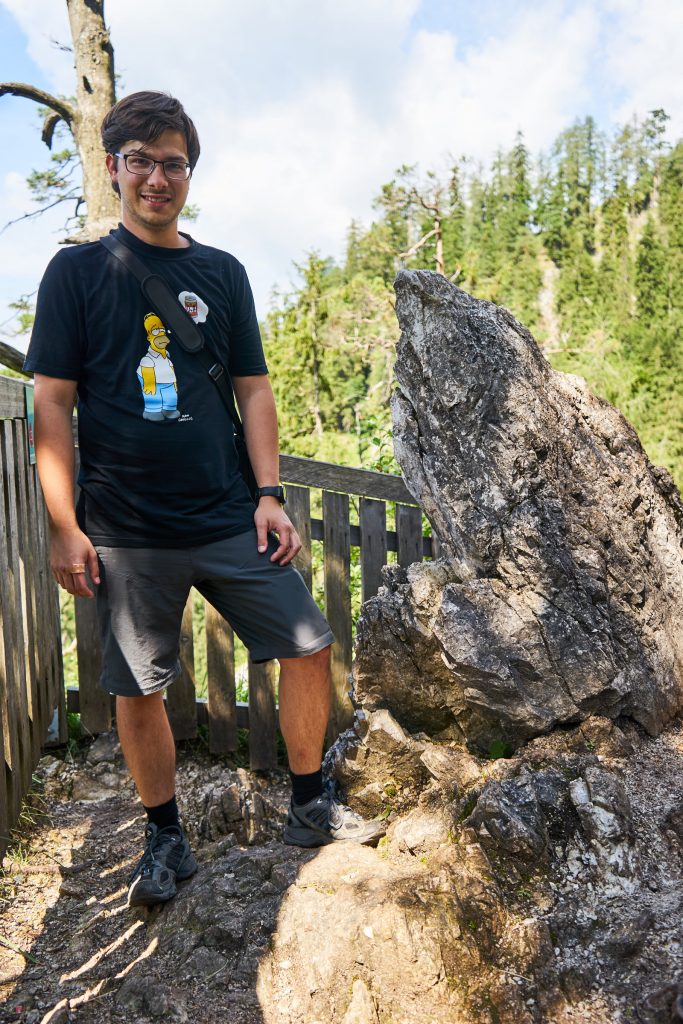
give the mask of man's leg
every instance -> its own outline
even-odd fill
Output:
[[[317,653],[295,659],[280,659],[279,710],[280,726],[287,749],[292,785],[292,797],[284,838],[286,843],[306,847],[314,847],[337,841],[348,841],[373,844],[384,834],[385,826],[380,822],[367,822],[349,808],[339,803],[331,791],[324,788],[321,765],[324,740],[331,706],[330,646]]]
[[[163,702],[163,691],[158,691],[148,696],[128,697],[118,696],[116,700],[116,719],[119,738],[128,769],[134,780],[143,805],[147,808],[155,808],[171,800],[175,791],[175,744]]]
[[[291,771],[297,775],[313,773],[320,769],[324,739],[330,712],[331,697],[330,646],[321,651],[305,657],[280,660],[279,699],[279,715],[280,727],[286,746]]]
[[[129,904],[133,906],[153,905],[170,899],[176,892],[176,880],[188,879],[197,869],[197,863],[179,823],[175,792],[175,745],[163,702],[163,690],[147,696],[137,697],[117,697],[117,728],[124,757],[148,816],[146,850],[133,875],[129,891]]]

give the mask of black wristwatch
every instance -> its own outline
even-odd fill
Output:
[[[264,496],[271,496],[276,498],[281,505],[285,505],[286,501],[285,491],[282,485],[276,486],[266,486],[257,489],[256,493],[257,501]]]

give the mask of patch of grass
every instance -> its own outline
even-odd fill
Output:
[[[389,853],[389,838],[385,835],[380,838],[377,844],[376,848],[379,855],[381,857],[384,859],[388,859]]]
[[[474,794],[470,794],[466,799],[462,809],[458,816],[459,823],[465,821],[473,811],[477,803],[477,796]]]
[[[501,740],[495,740],[490,743],[487,751],[489,759],[493,760],[503,758],[511,758],[514,752],[512,745],[505,741]]]

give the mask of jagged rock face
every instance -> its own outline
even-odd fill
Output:
[[[442,559],[385,573],[386,588],[365,605],[358,631],[355,676],[356,697],[365,708],[386,707],[411,732],[455,729],[471,743],[486,748],[495,739],[517,744],[561,724],[578,722],[590,715],[631,716],[655,736],[683,705],[683,504],[667,472],[650,465],[633,429],[611,405],[591,395],[581,379],[552,371],[530,334],[506,310],[473,298],[430,271],[409,271],[396,278],[397,312],[402,331],[396,362],[397,391],[392,402],[396,454],[408,486],[431,521],[442,547]]]

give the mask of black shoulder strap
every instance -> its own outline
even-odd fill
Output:
[[[203,336],[192,319],[182,307],[164,279],[158,275],[151,273],[141,259],[124,243],[110,234],[99,239],[100,243],[125,266],[128,271],[140,282],[142,291],[153,309],[159,314],[165,326],[184,350],[195,355],[216,386],[239,435],[243,437],[244,431],[236,406],[229,374],[205,344]]]

